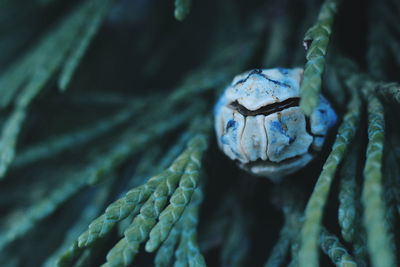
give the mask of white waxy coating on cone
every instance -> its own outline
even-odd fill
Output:
[[[319,104],[317,107],[312,113],[310,117],[311,125],[311,132],[315,135],[326,135],[331,127],[333,127],[337,119],[334,111],[331,107],[328,101],[322,96],[320,96],[320,99]]]
[[[299,91],[300,83],[303,72],[301,68],[289,69],[278,68],[274,69],[255,70],[247,72],[234,78],[231,86],[227,88],[224,95],[229,103],[236,101],[249,110],[256,110],[264,106],[286,100],[290,98],[299,97]]]
[[[262,70],[258,69],[246,72],[235,77],[232,83],[225,91],[214,108],[215,128],[219,145],[226,155],[233,160],[237,160],[240,167],[256,175],[269,177],[273,179],[293,173],[306,165],[312,160],[314,153],[322,149],[325,137],[329,130],[337,121],[336,115],[327,100],[322,95],[318,106],[313,112],[309,119],[309,126],[307,120],[295,100],[299,98],[299,89],[303,72],[301,68],[290,69],[276,68]],[[291,101],[289,105],[281,105],[284,100]],[[239,105],[243,107],[246,111],[240,110]],[[271,105],[275,105],[275,109],[271,109]]]
[[[266,161],[267,162],[257,162],[251,165],[239,164],[239,167],[248,171],[258,176],[268,177],[273,180],[278,181],[283,177],[292,173],[297,170],[302,168],[308,164],[312,160],[313,156],[309,153],[307,153],[302,155],[295,160],[288,162],[284,164],[278,164]]]
[[[291,107],[280,112],[274,113],[265,118],[265,127],[269,141],[267,151],[268,159],[273,162],[279,162],[289,158],[301,155],[307,152],[313,139],[312,136],[307,133],[305,118],[299,107]]]
[[[247,157],[250,161],[254,161],[258,159],[267,160],[267,137],[265,129],[263,126],[265,118],[265,116],[261,115],[255,116],[246,116],[246,122],[244,130],[241,141],[241,145]]]
[[[225,106],[221,107],[221,122],[219,128],[222,124],[222,134],[220,139],[220,143],[222,144],[224,152],[232,159],[237,159],[243,162],[248,162],[247,158],[244,153],[240,144],[241,139],[244,127],[244,116],[238,112],[231,109]]]
[[[318,151],[320,151],[322,149],[325,139],[324,137],[315,136],[312,145],[313,150]]]

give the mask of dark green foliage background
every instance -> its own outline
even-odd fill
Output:
[[[37,204],[65,185],[72,184],[77,188],[48,214],[37,219],[34,214],[28,222],[30,229],[6,243],[0,253],[0,266],[40,266],[65,242],[66,234],[86,213],[85,207],[93,207],[93,213],[87,224],[75,234],[70,243],[86,230],[88,223],[102,214],[108,205],[171,164],[160,167],[168,149],[177,143],[181,134],[187,132],[190,136],[205,135],[207,122],[192,130],[196,117],[210,117],[216,97],[237,73],[254,68],[295,67],[306,64],[303,37],[308,28],[316,22],[322,1],[234,0],[214,0],[193,1],[188,15],[182,23],[174,18],[174,1],[148,0],[116,0],[106,8],[104,19],[86,51],[65,91],[59,90],[58,80],[64,64],[72,53],[68,53],[32,101],[23,109],[27,114],[16,134],[15,157],[11,157],[7,172],[0,182],[0,241],[29,215],[29,210],[39,209]],[[333,145],[340,122],[331,134],[321,155],[304,169],[288,177],[278,185],[267,179],[254,177],[240,170],[219,151],[212,131],[200,170],[200,183],[204,197],[200,210],[197,240],[208,266],[264,266],[282,234],[281,229],[289,219],[295,222],[286,238],[291,242],[285,248],[274,266],[298,265],[294,259],[298,249],[296,244],[302,222],[308,218],[303,212]],[[364,90],[360,119],[355,139],[344,156],[345,161],[350,161],[348,155],[355,151],[358,208],[361,204],[360,195],[364,181],[369,126],[367,110],[375,100],[368,99],[368,94],[382,96],[386,117],[386,142],[383,167],[384,179],[385,221],[391,240],[391,251],[398,257],[399,191],[398,153],[399,149],[397,119],[400,86],[386,82],[397,82],[400,69],[400,31],[398,17],[400,6],[396,1],[342,1],[334,21],[321,90],[331,101],[341,119],[348,110],[350,99]],[[85,1],[31,0],[0,1],[0,86],[7,75],[7,70],[46,35],[64,17]],[[345,167],[340,164],[330,188],[321,224],[333,234],[360,266],[376,266],[374,251],[369,250],[365,262],[353,253],[353,243],[344,240],[338,218],[340,184]],[[84,266],[98,266],[106,262],[106,255],[122,237],[116,226],[90,249],[91,254]],[[106,131],[83,142],[75,141],[73,133],[102,122],[109,122],[114,115],[136,106],[138,110]],[[150,141],[129,151],[108,168],[107,152],[119,146],[124,147],[139,134],[151,137]],[[24,84],[17,88],[12,101],[0,108],[0,125],[3,130],[16,105],[19,94],[23,92]],[[48,157],[22,164],[27,151],[38,143],[39,147],[48,147]],[[142,249],[131,266],[153,266],[154,254],[149,254]],[[72,143],[56,154],[49,145],[50,140],[61,140],[61,136],[69,137]],[[339,265],[337,258],[320,253],[320,266]],[[152,135],[163,125],[178,119],[180,114],[189,114],[169,130]],[[146,157],[154,157],[139,175],[138,170]],[[52,61],[53,52],[41,51],[45,61]],[[93,159],[105,161],[103,166],[90,166]],[[93,173],[96,184],[85,183]],[[34,72],[39,68],[33,63],[26,68]],[[83,26],[75,37],[79,40],[85,30]],[[0,87],[0,101],[8,88]],[[387,166],[393,166],[391,181]],[[96,203],[92,201],[102,194],[106,195]],[[60,51],[68,43],[60,41]],[[358,227],[358,235],[368,238]],[[364,215],[358,209],[357,220]],[[73,52],[79,46],[70,45]],[[0,142],[0,152],[6,146]]]

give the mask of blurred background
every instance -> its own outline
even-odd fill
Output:
[[[155,172],[164,154],[179,138],[196,115],[210,115],[216,98],[235,75],[252,68],[296,67],[305,65],[305,53],[302,42],[304,34],[316,19],[322,0],[211,0],[193,1],[188,15],[182,22],[174,18],[174,0],[139,0],[91,1],[93,6],[71,22],[99,13],[99,24],[85,44],[74,44],[74,40],[83,40],[87,29],[94,27],[91,23],[77,27],[71,23],[61,27],[63,19],[77,12],[77,7],[88,1],[30,0],[0,0],[0,126],[3,130],[0,148],[12,151],[1,156],[10,159],[3,167],[0,185],[0,266],[51,266],[51,260],[68,247],[106,207],[133,186],[139,185]],[[208,266],[263,266],[278,238],[284,219],[281,209],[287,201],[296,201],[302,209],[315,183],[333,140],[335,129],[321,156],[303,170],[287,178],[282,185],[274,185],[267,179],[254,177],[240,170],[220,152],[212,132],[202,171],[205,178],[204,196],[198,229],[198,241]],[[373,27],[378,26],[395,33],[393,38],[400,38],[397,29],[384,28],[382,14],[388,10],[377,9],[373,16],[370,11],[376,1],[343,1],[336,18],[329,53],[337,52],[352,59],[368,72],[368,43],[372,38],[367,32]],[[189,117],[156,138],[145,140],[142,147],[124,152],[123,156],[107,160],[108,151],[123,150],[130,137],[146,133],[148,127],[172,121],[186,111],[191,112]],[[343,115],[349,95],[339,90],[341,82],[329,55],[323,90],[339,114]],[[115,228],[108,237],[95,247],[83,266],[98,266],[104,262],[107,253],[121,237]],[[335,180],[323,224],[336,234],[341,232],[336,220],[338,186]],[[377,68],[389,80],[398,80],[398,56],[388,52]],[[60,82],[59,75],[65,70],[63,64],[86,44],[67,83]],[[141,251],[131,266],[153,266],[153,255]],[[31,91],[33,96],[24,98],[24,88],[37,78],[42,82]],[[82,182],[95,169],[95,177],[106,176],[92,186]],[[148,165],[139,175],[141,159],[149,156]],[[46,37],[50,39],[48,48],[35,49]],[[331,266],[329,258],[321,253],[322,266]],[[103,171],[104,166],[115,159],[116,164]],[[386,1],[385,9],[390,9],[392,1]],[[169,101],[173,107],[163,109]],[[56,57],[65,49],[64,57]],[[63,194],[53,193],[62,188]],[[364,144],[367,136],[361,135]]]

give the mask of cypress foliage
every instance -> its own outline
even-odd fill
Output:
[[[45,0],[0,1],[0,137],[0,266],[239,266],[396,266],[399,260],[400,168],[400,130],[397,121],[400,99],[400,27],[398,21],[399,1],[391,0],[346,1],[208,0],[201,1],[181,0],[158,1],[92,0],[57,1]],[[308,117],[317,106],[321,92],[331,100],[340,120],[328,138],[322,152],[308,166],[276,183],[244,173],[220,152],[214,139],[212,113],[217,97],[235,75],[251,68],[301,67],[305,68],[300,91],[300,107]]]

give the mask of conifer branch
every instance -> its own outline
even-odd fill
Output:
[[[63,65],[58,81],[58,85],[61,91],[65,91],[70,82],[72,77],[91,42],[93,38],[99,29],[109,10],[113,1],[114,0],[89,0],[85,12],[82,16],[82,22],[80,26],[83,31],[77,34],[76,38],[77,42],[73,44],[75,48],[71,50],[66,58],[66,61]]]
[[[190,204],[185,211],[182,218],[182,229],[181,240],[178,247],[175,252],[176,260],[174,266],[204,267],[207,265],[198,245],[197,238],[197,228],[198,220],[199,206],[203,198],[201,188],[196,188],[192,197],[192,199]]]
[[[15,154],[16,145],[18,136],[22,126],[22,124],[26,116],[26,112],[25,108],[16,108],[7,120],[4,125],[1,133],[0,140],[0,180],[3,179],[10,165],[14,158]]]
[[[165,119],[157,123],[151,124],[146,123],[149,118],[146,120],[142,121],[144,125],[136,125],[130,128],[116,143],[107,153],[106,156],[100,157],[97,156],[95,167],[90,175],[88,182],[92,184],[99,182],[104,176],[107,173],[106,170],[114,168],[120,165],[126,158],[134,153],[137,153],[146,147],[150,142],[172,130],[179,126],[188,120],[198,108],[199,107],[195,105],[178,114],[177,114],[168,120]],[[140,130],[140,127],[145,128]],[[171,111],[168,108],[167,111]]]
[[[216,214],[220,215],[221,217],[225,217],[226,222],[222,222],[221,230],[222,234],[222,243],[223,245],[221,249],[220,260],[222,266],[230,266],[234,267],[243,266],[244,263],[250,251],[250,237],[249,237],[251,229],[252,218],[251,214],[248,214],[244,203],[248,200],[247,192],[243,192],[239,189],[230,191]],[[239,184],[237,188],[243,188],[246,182],[242,180]],[[240,177],[246,180],[247,177]]]
[[[34,99],[41,91],[62,64],[67,54],[73,47],[74,41],[81,29],[81,22],[86,16],[88,8],[93,0],[87,0],[64,19],[34,47],[30,50],[6,72],[0,77],[0,88],[2,88],[2,96],[0,99],[0,108],[8,105],[21,88],[20,92],[15,102],[15,107],[5,126],[3,127],[0,139],[0,179],[3,178],[6,172],[14,158],[15,154],[16,145],[19,133],[27,114],[27,110],[29,106]]]
[[[391,82],[393,83],[389,83],[379,84],[376,88],[375,92],[385,100],[398,104],[400,104],[400,84],[396,82]]]
[[[175,190],[175,185],[179,182],[188,162],[191,161],[192,154],[196,160],[196,155],[200,150],[204,152],[205,147],[200,147],[196,145],[196,138],[194,138],[189,142],[188,147],[171,165],[171,166],[160,174],[155,176],[143,185],[132,189],[123,198],[119,199],[107,207],[106,212],[91,223],[88,230],[79,237],[79,239],[73,247],[75,249],[74,253],[90,246],[99,239],[105,236],[114,226],[118,222],[139,212],[139,215],[135,217],[130,227],[125,231],[125,235],[131,238],[124,238],[110,251],[107,257],[107,266],[117,266],[132,261],[135,253],[137,249],[135,244],[140,244],[147,236],[152,228],[146,227],[145,222],[149,222],[153,227],[155,223],[155,219],[161,212],[169,197]],[[127,253],[131,256],[121,258],[115,255],[124,255]],[[137,232],[138,229],[146,232]],[[170,154],[176,154],[175,150]],[[134,240],[141,240],[139,243]],[[208,127],[203,124],[202,127]]]
[[[174,192],[182,176],[182,173],[178,173],[177,175],[169,177],[160,183],[157,188],[154,192],[146,202],[141,209],[139,214],[135,218],[132,223],[130,227],[127,228],[124,234],[127,241],[127,244],[130,250],[137,252],[140,244],[148,238],[150,232],[156,223],[156,221],[160,214],[163,210],[169,198]],[[186,150],[183,157],[185,161],[185,169],[184,173],[187,173],[188,169],[188,164],[190,156],[190,150]],[[112,249],[107,256],[107,260],[109,261],[114,258],[114,252]]]
[[[348,153],[346,157],[339,173],[340,177],[339,193],[338,197],[339,201],[338,218],[339,224],[341,228],[342,238],[347,242],[352,243],[354,239],[354,233],[357,229],[356,224],[358,210],[357,205],[358,205],[357,200],[358,192],[356,179],[357,173],[357,166],[358,156],[360,152],[358,144],[355,144],[352,148]]]
[[[78,254],[76,248],[75,249],[76,243],[72,243],[87,226],[98,214],[100,210],[103,206],[109,195],[112,183],[114,179],[112,179],[107,182],[100,187],[96,193],[96,195],[82,212],[82,213],[75,223],[68,231],[63,242],[60,246],[45,262],[44,266],[48,267],[53,266],[71,266],[73,262],[72,261],[77,258]],[[73,244],[71,248],[71,243]]]
[[[173,228],[170,232],[167,239],[165,240],[157,251],[154,263],[156,267],[167,267],[172,265],[175,250],[179,242],[181,234],[181,229],[177,226],[182,223],[180,223],[179,221]]]
[[[292,236],[290,235],[291,233],[289,228],[290,226],[286,220],[285,219],[285,223],[281,229],[280,233],[279,234],[279,238],[276,242],[272,249],[269,257],[267,261],[264,266],[265,267],[283,266],[284,265],[284,261],[287,255],[291,242]]]
[[[307,50],[306,58],[307,62],[305,66],[303,80],[301,84],[300,94],[301,94],[300,106],[305,114],[310,115],[315,108],[317,107],[319,99],[320,90],[322,82],[322,75],[324,71],[325,63],[325,57],[329,43],[334,17],[338,8],[339,0],[325,0],[320,10],[317,21],[306,33],[304,39],[304,44]]]
[[[345,247],[340,243],[338,238],[334,235],[330,233],[324,228],[323,228],[321,232],[320,242],[323,252],[328,256],[337,267],[356,267],[357,265],[353,258],[347,251]]]
[[[190,203],[179,220],[174,226],[170,232],[167,239],[161,245],[157,252],[155,260],[155,266],[162,267],[172,266],[173,259],[175,251],[175,261],[174,266],[206,266],[204,258],[197,243],[197,229],[199,206],[202,199],[202,192],[200,187],[195,189],[195,190]]]
[[[284,266],[287,255],[289,251],[290,246],[297,246],[296,241],[300,229],[299,224],[301,215],[299,207],[291,207],[285,214],[285,221],[283,226],[279,234],[279,238],[272,249],[270,255],[268,259],[264,265],[264,267]],[[291,260],[296,261],[296,258]]]
[[[290,246],[294,247],[297,246],[297,240],[300,229],[300,225],[304,204],[303,194],[298,190],[292,188],[293,184],[287,183],[289,184],[276,185],[273,192],[272,201],[276,207],[281,209],[284,216],[284,223],[281,229],[278,240],[272,249],[268,259],[264,265],[265,267],[284,266],[285,262]],[[292,266],[297,265],[297,258],[293,258],[292,254]]]
[[[17,223],[13,224],[12,228],[8,230],[5,234],[1,235],[0,240],[0,250],[2,250],[8,245],[12,242],[25,235],[35,227],[37,223],[41,221],[50,215],[63,203],[74,195],[86,185],[85,181],[78,173],[72,180],[68,180],[63,184],[59,186],[45,198],[40,201],[29,208],[25,213],[24,217],[20,219]]]
[[[365,232],[363,228],[361,227],[362,223],[361,217],[359,220],[358,218],[358,227],[359,231],[355,233],[355,239],[353,245],[353,252],[354,258],[356,262],[358,267],[363,267],[367,266],[367,257],[368,251],[365,238]]]
[[[122,198],[115,201],[106,208],[105,213],[93,221],[89,226],[88,230],[81,235],[78,242],[79,247],[86,247],[90,246],[99,239],[105,236],[113,228],[115,224],[128,216],[136,209],[140,207],[147,200],[157,187],[163,180],[177,175],[172,169],[179,171],[182,166],[182,159],[178,157],[178,160],[173,163],[170,168],[162,172],[162,173],[151,178],[143,185],[132,189]]]
[[[20,152],[17,156],[13,164],[13,167],[19,167],[24,166],[33,162],[56,156],[64,151],[84,144],[112,130],[117,126],[129,120],[132,116],[136,112],[144,106],[143,103],[137,103],[124,109],[123,110],[108,118],[104,118],[82,129],[55,137],[31,146]]]
[[[164,209],[168,199],[172,196],[170,200],[171,206],[167,206],[173,211],[176,210],[174,197],[185,198],[184,193],[180,187],[190,190],[187,183],[192,183],[193,175],[200,170],[201,165],[200,160],[207,146],[205,130],[209,129],[209,123],[204,123],[200,125],[200,133],[194,136],[188,144],[186,149],[169,169],[175,175],[166,176],[160,181],[152,194],[148,196],[147,200],[140,209],[139,214],[135,216],[130,226],[125,230],[124,237],[111,249],[107,255],[107,262],[103,266],[128,266],[133,260],[138,251],[140,244],[146,240],[157,223],[157,218],[161,219],[160,214],[167,214]],[[181,214],[175,214],[178,219],[181,217]],[[167,234],[166,239],[171,229],[169,229]],[[183,206],[184,209],[188,203]]]
[[[306,207],[304,223],[301,232],[301,244],[299,254],[299,266],[306,266],[311,267],[318,266],[318,252],[317,248],[318,244],[318,238],[320,233],[322,216],[326,200],[330,190],[330,186],[333,180],[337,168],[347,150],[349,144],[353,139],[360,120],[361,102],[357,93],[354,93],[351,101],[348,106],[348,110],[339,129],[331,152],[326,161]]]
[[[175,0],[175,9],[174,14],[176,19],[180,21],[182,21],[186,18],[190,11],[191,1],[192,0]]]
[[[80,36],[82,24],[91,8],[97,4],[100,0],[86,0],[65,17],[33,47],[28,51],[5,72],[0,79],[0,88],[2,88],[2,96],[0,99],[0,107],[5,107],[10,103],[20,88],[30,95],[25,105],[29,105],[30,101],[36,96],[55,73],[58,68],[62,66],[67,55],[71,51],[76,49],[76,45],[81,43],[74,40],[80,40]]]
[[[116,223],[122,220],[139,209],[141,204],[149,197],[158,185],[163,176],[165,178],[174,174],[168,169],[159,175],[152,178],[145,184],[131,190],[122,198],[109,205],[104,214],[96,219],[89,225],[89,229],[80,236],[78,240],[74,242],[69,250],[64,255],[65,259],[71,260],[75,255],[79,255],[83,249],[83,248],[91,246],[94,242],[103,237],[111,230]],[[102,175],[109,172],[115,168],[115,164],[99,164],[99,159],[96,155],[82,177],[87,178],[86,182],[93,180],[94,175]],[[110,161],[115,158],[115,151],[113,148],[111,152],[100,157],[100,161]],[[178,168],[179,161],[177,161],[169,168]],[[85,179],[80,178],[84,185],[85,183]]]
[[[198,185],[199,181],[199,173],[203,152],[207,146],[207,137],[203,135],[198,135],[193,138],[189,146],[193,151],[187,166],[185,172],[180,181],[179,186],[170,199],[170,203],[160,214],[158,223],[154,226],[150,233],[150,237],[146,245],[146,249],[148,252],[152,252],[159,247],[159,246],[167,237],[174,224],[175,224],[182,214],[190,200],[195,189]]]
[[[367,242],[369,252],[373,266],[396,266],[395,256],[393,252],[387,226],[385,222],[385,205],[383,200],[382,175],[382,161],[384,138],[384,112],[383,107],[377,98],[370,94],[367,96],[368,104],[368,136],[369,140],[367,148],[366,161],[364,171],[364,176],[365,180],[362,192],[362,200],[364,208],[364,223],[367,235]]]

